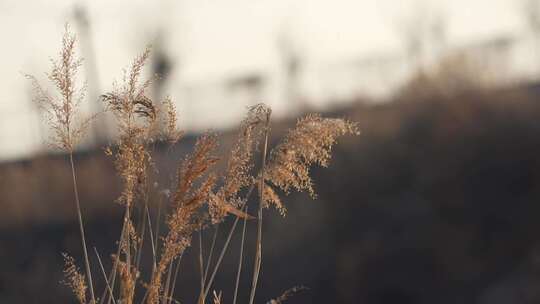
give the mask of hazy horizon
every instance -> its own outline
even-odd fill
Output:
[[[160,31],[166,38],[165,46],[173,61],[173,71],[166,90],[178,105],[182,128],[193,129],[228,126],[235,121],[241,107],[227,105],[225,100],[218,100],[223,104],[189,105],[183,89],[221,81],[225,78],[251,71],[265,71],[273,75],[279,75],[279,57],[276,50],[276,36],[285,31],[306,62],[301,87],[306,96],[317,96],[317,82],[313,79],[327,64],[382,53],[394,53],[403,51],[403,42],[398,30],[400,21],[413,16],[418,9],[427,10],[422,16],[442,14],[447,24],[447,40],[450,45],[462,44],[499,35],[520,33],[525,27],[518,2],[508,0],[442,1],[401,1],[397,4],[393,1],[306,1],[252,1],[240,0],[223,2],[205,1],[98,1],[79,1],[76,5],[85,6],[90,20],[100,88],[102,92],[111,87],[112,81],[121,77],[121,71]],[[29,84],[22,75],[28,73],[42,77],[49,67],[47,61],[57,53],[64,24],[68,21],[75,32],[79,30],[73,16],[74,4],[70,0],[53,1],[3,1],[0,5],[0,32],[4,38],[3,55],[0,59],[0,77],[3,88],[0,92],[1,140],[0,158],[11,158],[30,154],[41,145],[36,117],[30,101]],[[274,85],[266,101],[274,108],[277,115],[286,111],[280,89]]]

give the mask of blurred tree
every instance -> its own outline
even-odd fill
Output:
[[[264,97],[263,92],[267,82],[267,75],[263,73],[259,72],[249,72],[244,74],[227,79],[225,85],[228,92],[234,95],[245,93],[249,105],[254,105],[261,102]]]
[[[152,72],[156,77],[153,84],[153,97],[159,107],[162,108],[162,102],[165,97],[163,93],[164,92],[164,88],[172,70],[173,66],[172,60],[167,51],[166,46],[166,41],[165,35],[163,30],[159,30],[154,40],[152,47],[152,67],[151,65]],[[164,122],[160,122],[161,125]]]
[[[447,19],[440,9],[430,7],[423,3],[417,2],[415,7],[409,15],[399,18],[396,23],[397,33],[401,36],[405,46],[405,52],[412,67],[420,71],[424,70],[427,65],[439,61],[444,54],[447,46]]]
[[[535,49],[535,54],[538,54],[540,51],[540,1],[536,0],[522,0],[522,4],[521,8],[523,16],[526,22],[529,31],[532,36]],[[540,62],[537,62],[536,67],[537,68],[536,72],[540,74]],[[534,59],[538,60],[538,57]]]
[[[538,36],[540,33],[540,1],[536,0],[523,0],[522,6],[523,10],[522,10],[528,26],[531,31]]]
[[[85,63],[84,69],[86,73],[87,89],[88,98],[90,101],[91,111],[95,113],[103,112],[103,107],[99,98],[100,87],[97,64],[92,36],[92,31],[90,19],[86,8],[83,4],[79,4],[74,7],[73,15],[79,31],[81,50]],[[102,115],[97,118],[99,122],[92,125],[93,133],[92,135],[93,145],[99,145],[107,141],[111,134],[108,133],[108,123],[107,117]]]
[[[277,35],[276,46],[277,44],[278,53],[281,61],[284,78],[284,89],[285,99],[288,107],[294,111],[299,110],[301,107],[300,101],[299,84],[301,74],[303,66],[303,57],[297,42],[294,38],[291,28],[287,22],[286,24],[282,25]]]

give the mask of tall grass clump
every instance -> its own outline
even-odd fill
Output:
[[[85,94],[75,86],[75,75],[82,62],[74,57],[75,38],[66,28],[60,60],[54,62],[49,78],[59,91],[59,98],[53,98],[31,77],[36,89],[36,101],[46,110],[53,133],[53,143],[68,154],[72,170],[75,197],[86,270],[84,276],[78,269],[73,258],[66,255],[65,284],[71,288],[80,303],[117,303],[128,304],[136,302],[149,304],[176,303],[175,294],[178,271],[182,257],[195,241],[199,248],[200,289],[196,303],[223,303],[222,294],[213,290],[212,285],[239,221],[243,221],[233,303],[237,302],[239,283],[245,261],[244,252],[247,222],[256,222],[255,252],[248,303],[254,303],[262,261],[263,229],[263,210],[274,206],[283,217],[287,210],[278,192],[287,194],[292,190],[305,191],[315,198],[315,192],[310,173],[311,165],[329,166],[331,148],[340,136],[359,133],[356,124],[345,120],[324,118],[318,115],[309,115],[298,120],[296,126],[288,132],[282,142],[270,150],[271,110],[264,103],[250,107],[240,125],[236,139],[227,156],[218,154],[219,134],[209,131],[198,137],[191,153],[183,156],[177,168],[172,188],[162,187],[152,180],[156,172],[151,145],[157,141],[174,145],[181,139],[183,132],[178,130],[175,103],[168,97],[158,103],[148,96],[147,92],[154,78],[142,79],[143,70],[152,50],[148,46],[125,71],[121,83],[115,83],[112,90],[101,95],[107,110],[116,118],[118,134],[116,142],[105,150],[111,156],[122,185],[117,201],[124,209],[123,221],[116,250],[112,254],[112,268],[107,271],[97,250],[95,251],[105,288],[98,299],[94,293],[77,185],[73,156],[74,148],[90,121],[76,119],[78,107]],[[218,228],[229,217],[235,218],[222,248],[215,247]],[[215,228],[212,244],[205,262],[203,254],[201,232],[211,227]],[[143,244],[146,240],[150,242],[152,263],[149,268],[142,266]],[[280,303],[302,288],[292,288],[270,303]],[[166,201],[162,209],[160,203],[151,202],[157,199]],[[158,231],[162,222],[167,229],[163,232]],[[218,170],[220,162],[224,162],[224,170]],[[134,209],[139,210],[141,216],[134,216]],[[151,195],[155,190],[166,195]],[[258,195],[258,200],[250,200],[251,195]],[[151,212],[152,206],[157,206],[157,212]],[[212,263],[214,253],[217,259]]]
[[[36,78],[30,75],[26,76],[32,81],[34,93],[34,100],[45,115],[52,132],[52,136],[49,144],[67,153],[70,164],[77,215],[84,257],[87,281],[90,291],[91,303],[95,303],[95,298],[91,270],[86,243],[75,168],[73,157],[74,148],[81,139],[95,115],[83,120],[79,114],[80,106],[85,97],[86,84],[78,85],[77,80],[77,73],[82,64],[82,59],[76,57],[75,50],[76,39],[66,24],[65,33],[62,40],[62,47],[58,59],[51,59],[52,69],[46,76],[56,89],[56,94],[50,93],[40,85]],[[78,277],[77,284],[70,284],[73,288],[79,299],[82,295],[83,283]],[[67,268],[72,270],[66,273],[72,282],[76,273],[72,266]],[[73,261],[69,258],[66,264],[73,266]]]

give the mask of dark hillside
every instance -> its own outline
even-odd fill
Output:
[[[379,105],[358,104],[325,115],[346,117],[359,122],[362,136],[345,138],[336,148],[330,169],[314,169],[318,200],[312,201],[305,195],[291,195],[285,199],[290,212],[284,220],[274,210],[267,213],[261,286],[258,304],[278,295],[284,290],[301,283],[311,289],[292,299],[289,303],[490,303],[536,303],[540,300],[540,226],[540,91],[534,86],[517,89],[465,93],[453,96],[430,94],[417,99],[407,97]],[[68,303],[71,299],[69,291],[60,285],[62,262],[60,252],[69,251],[75,256],[80,256],[67,164],[61,156],[43,156],[38,159],[3,164],[0,169],[0,190],[4,194],[0,202],[0,303]],[[118,222],[120,207],[113,203],[119,191],[115,174],[109,160],[99,150],[78,155],[78,170],[90,244],[97,247],[103,256],[108,255],[119,232]],[[177,162],[194,141],[190,136],[169,153],[159,147],[158,166],[162,172],[173,172]],[[223,290],[226,302],[230,300],[237,250],[231,250],[226,259],[228,266],[218,277],[216,289]],[[196,290],[198,277],[194,261],[187,257],[184,270],[187,274],[179,287],[182,299],[190,300]],[[279,133],[294,122],[281,121],[272,129]],[[221,149],[228,149],[231,135],[227,134]]]

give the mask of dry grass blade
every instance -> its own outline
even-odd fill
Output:
[[[162,210],[163,200],[163,196],[160,196],[159,200],[158,201],[158,207],[157,214],[155,222],[155,227],[154,232],[155,230],[155,235],[154,239],[156,243],[155,242],[155,247],[153,247],[154,261],[154,268],[157,264],[157,258],[156,254],[159,250],[160,229],[161,225],[160,226],[161,220]],[[167,194],[167,198],[169,197]]]
[[[145,200],[145,201],[143,210],[139,213],[141,213],[138,223],[140,226],[139,232],[140,238],[139,246],[137,250],[137,255],[135,265],[136,269],[139,269],[142,255],[142,251],[146,234],[146,219],[147,215],[146,214],[148,210],[148,199]]]
[[[233,224],[230,229],[225,242],[222,248],[219,256],[217,260],[209,280],[207,284],[206,283],[206,287],[203,297],[204,295],[204,299],[208,293],[219,268],[221,264],[221,262],[228,248],[230,241],[235,230],[239,220],[240,220],[240,217],[235,217]],[[252,193],[254,188],[254,184],[252,184],[252,185],[247,192],[245,199],[244,197],[244,202],[247,202]],[[248,219],[245,216],[244,219]]]
[[[213,254],[218,233],[219,229],[219,225],[218,223],[215,227],[214,233],[208,257],[208,262],[207,262],[204,274],[204,278],[203,280],[205,283],[208,275],[208,273],[212,259]]]
[[[216,291],[213,291],[213,303],[216,304],[221,304],[222,302],[222,292],[216,293]]]
[[[110,276],[110,284],[114,290],[119,260],[115,258],[113,264],[113,265]],[[120,254],[122,249],[122,245],[120,244],[124,238],[124,237],[126,233],[126,228],[125,221],[124,219],[123,223],[120,236],[119,243],[116,254],[115,253],[114,257],[118,257]],[[128,210],[126,207],[125,213],[123,218],[126,219]],[[109,304],[111,301],[112,297],[109,297],[107,303]],[[103,302],[105,298],[104,296],[100,302]]]
[[[198,254],[200,281],[200,285],[199,302],[200,304],[204,303],[203,299],[203,295],[205,283],[204,274],[203,268],[204,268],[202,239],[202,233],[200,229],[198,232],[199,240],[198,245],[199,243]]]
[[[239,255],[239,259],[237,273],[235,284],[235,287],[233,297],[233,304],[236,304],[240,281],[241,274],[243,263],[243,258],[244,244],[246,232],[247,220],[248,219],[244,218],[242,231],[241,238],[241,242]],[[244,212],[248,213],[248,208],[247,203],[244,208]]]
[[[170,304],[174,296],[174,293],[176,285],[177,279],[179,272],[181,262],[183,255],[182,253],[178,258],[176,267],[172,283],[170,291],[168,294],[169,294],[169,302]]]
[[[86,272],[89,286],[90,288],[90,293],[92,301],[91,303],[96,303],[93,288],[93,281],[90,266],[86,243],[84,228],[82,217],[82,213],[80,205],[79,195],[78,191],[77,182],[74,163],[73,158],[73,153],[70,153],[69,156],[71,168],[72,178],[75,197],[76,207],[77,211],[77,215],[83,250],[85,261]]]
[[[267,302],[267,304],[281,304],[287,300],[291,297],[302,291],[308,290],[308,288],[303,286],[296,286],[294,287],[289,289],[285,291],[282,295],[275,299],[273,299]]]
[[[266,161],[268,145],[269,128],[270,116],[270,112],[268,112],[266,117],[266,121],[264,135],[264,147],[262,157],[261,171],[259,181],[259,203],[257,217],[257,232],[256,251],[254,267],[253,275],[252,284],[250,295],[250,299],[249,303],[252,304],[254,300],[261,266],[262,262],[262,222],[263,218],[262,215],[264,203],[265,202],[264,195],[264,182],[266,165]]]
[[[106,288],[109,292],[109,296],[110,296],[113,302],[113,304],[116,304],[116,300],[115,302],[113,291],[109,283],[101,258],[96,248],[94,246],[94,251],[98,260],[99,265],[105,282],[106,284]]]
[[[149,230],[150,239],[151,243],[152,254],[153,262],[153,269],[155,269],[157,265],[157,256],[156,252],[157,252],[155,243],[153,235],[151,218],[148,210],[148,206],[146,204],[145,209],[146,207],[146,212]]]
[[[173,268],[174,261],[170,263],[167,272],[167,276],[162,294],[162,303],[167,303],[169,299],[168,296],[168,291],[170,288],[171,279]]]

